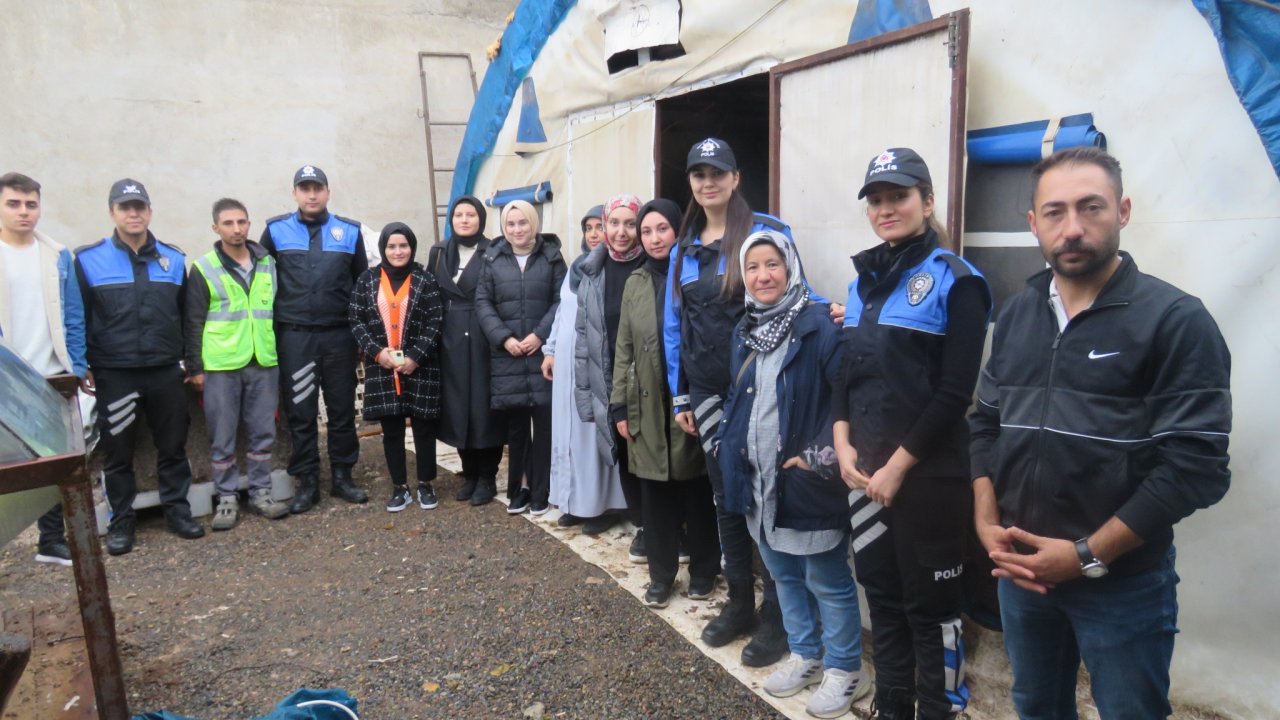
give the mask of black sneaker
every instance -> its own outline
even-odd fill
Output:
[[[522,513],[529,509],[531,498],[531,494],[529,488],[520,488],[509,500],[507,513],[513,515]]]
[[[546,501],[533,501],[530,505],[530,511],[532,515],[540,516],[546,513],[550,510],[550,504]]]
[[[411,502],[411,497],[407,485],[393,485],[393,495],[385,507],[388,512],[399,512],[408,507]]]
[[[704,600],[710,598],[714,593],[716,585],[716,576],[706,578],[690,577],[688,585],[688,597],[695,600]]]
[[[647,562],[647,553],[644,536],[644,528],[638,528],[629,548],[628,552],[629,558],[632,563],[641,564]]]
[[[592,518],[586,518],[583,523],[581,531],[583,535],[593,536],[597,536],[602,534],[615,526],[620,520],[618,514],[607,512]]]
[[[585,518],[567,513],[562,513],[557,520],[557,525],[561,527],[569,527],[582,524]]]
[[[51,542],[39,544],[35,558],[36,562],[55,564],[65,566],[72,566],[73,562],[68,544],[62,540],[56,540]]]
[[[423,509],[435,509],[438,505],[438,499],[431,483],[420,483],[417,490],[418,505]]]
[[[651,583],[644,597],[644,604],[648,607],[659,609],[668,607],[673,588],[669,585],[655,582]]]

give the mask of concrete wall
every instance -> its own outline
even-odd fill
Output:
[[[327,0],[323,2],[235,0],[177,3],[149,0],[34,3],[0,0],[0,63],[5,76],[0,124],[0,172],[14,170],[33,176],[44,185],[44,230],[72,248],[102,237],[112,229],[106,213],[108,187],[125,175],[144,182],[150,192],[155,212],[152,229],[160,239],[177,244],[194,257],[211,244],[209,208],[218,197],[234,196],[248,204],[255,237],[268,217],[291,210],[291,175],[301,164],[317,164],[329,174],[333,193],[330,207],[375,229],[392,220],[404,220],[429,239],[432,213],[417,52],[426,51],[470,53],[478,76],[485,70],[484,48],[498,35],[517,0]]]

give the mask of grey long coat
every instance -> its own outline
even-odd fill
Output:
[[[535,247],[522,271],[508,242],[502,237],[490,245],[484,256],[485,263],[476,294],[476,313],[491,350],[490,375],[491,403],[496,410],[547,405],[551,404],[551,384],[541,373],[542,352],[536,352],[527,356],[512,356],[503,346],[506,339],[513,337],[520,341],[532,332],[545,343],[550,334],[559,300],[559,289],[567,272],[558,241],[554,236],[539,235]]]
[[[581,421],[595,424],[597,439],[597,448],[603,459],[611,464],[615,463],[617,451],[609,421],[609,400],[611,389],[614,348],[609,347],[605,316],[604,266],[607,256],[607,243],[600,243],[580,266],[582,276],[577,290],[578,306],[576,324],[574,401]]]

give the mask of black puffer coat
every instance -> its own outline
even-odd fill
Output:
[[[527,356],[511,356],[502,345],[510,337],[521,341],[532,332],[545,343],[550,334],[559,301],[559,290],[567,271],[558,240],[551,236],[539,235],[535,247],[522,271],[508,242],[502,237],[491,244],[484,255],[485,262],[476,294],[476,313],[486,337],[491,345],[490,382],[492,407],[502,409],[548,405],[551,401],[551,383],[541,375],[542,352],[536,352]]]
[[[420,365],[412,374],[400,376],[401,393],[396,395],[394,374],[377,364],[375,358],[388,344],[388,335],[377,305],[381,269],[376,267],[366,270],[356,282],[352,292],[348,315],[353,335],[365,359],[365,390],[362,416],[366,420],[400,416],[430,419],[440,416],[441,378],[438,355],[443,306],[434,276],[416,263],[407,281],[410,285],[405,325],[402,335],[402,346],[405,356]]]

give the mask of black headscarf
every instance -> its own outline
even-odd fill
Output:
[[[482,202],[473,196],[465,195],[459,197],[449,209],[450,238],[467,247],[474,247],[481,239],[485,239],[483,234],[486,226],[487,215]],[[452,223],[453,213],[458,204],[469,204],[476,210],[479,220],[476,232],[468,236],[463,236],[454,229]]]
[[[378,242],[379,252],[383,260],[381,264],[382,272],[386,274],[389,280],[393,291],[397,291],[410,274],[416,265],[415,261],[417,246],[417,239],[412,230],[405,224],[401,222],[393,222],[386,225],[381,231]],[[386,258],[386,249],[390,236],[396,234],[403,234],[411,247],[411,255],[409,261],[403,267],[393,267]]]
[[[668,221],[674,232],[678,232],[683,220],[683,214],[676,202],[663,198],[656,198],[643,205],[637,214],[637,228],[641,225],[646,215],[652,212],[658,212]],[[659,260],[648,256],[645,264],[650,270],[658,273],[665,277],[669,265],[670,257]]]

